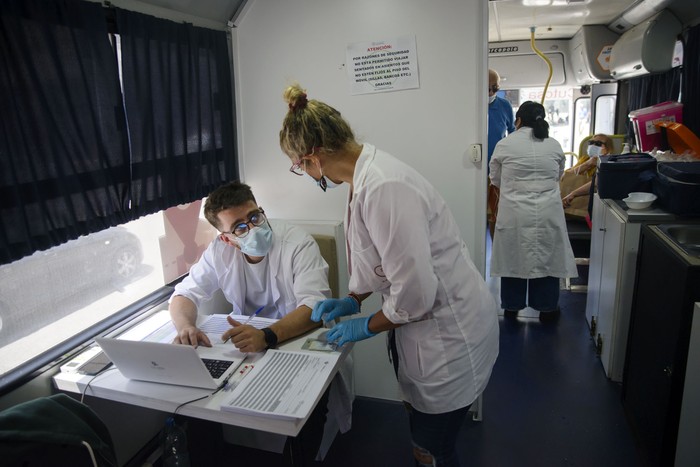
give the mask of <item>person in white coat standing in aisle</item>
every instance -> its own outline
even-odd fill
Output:
[[[346,298],[324,300],[313,307],[312,320],[330,321],[339,317],[359,313],[362,300],[374,292],[381,293],[382,309],[370,315],[341,321],[328,334],[328,340],[342,345],[369,338],[387,330],[392,360],[408,412],[416,462],[420,465],[443,466],[459,465],[455,449],[456,436],[469,408],[486,386],[498,353],[498,329],[497,306],[484,281],[471,260],[454,218],[444,200],[430,183],[414,169],[370,144],[357,142],[349,125],[337,110],[317,100],[308,100],[306,94],[298,85],[288,87],[284,95],[289,107],[280,135],[281,149],[292,160],[292,173],[310,176],[324,191],[341,183],[349,187],[345,225],[351,294]]]
[[[569,242],[559,186],[559,181],[564,171],[565,156],[559,143],[548,135],[549,126],[545,119],[545,109],[541,104],[529,100],[520,106],[516,114],[516,132],[497,143],[490,164],[491,183],[500,188],[499,207],[491,259],[491,276],[501,277],[501,305],[507,318],[515,318],[520,310],[528,306],[540,312],[539,317],[541,321],[556,321],[560,314],[559,301],[559,278],[578,277],[573,253]]]

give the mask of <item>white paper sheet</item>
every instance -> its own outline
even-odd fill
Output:
[[[237,321],[241,323],[245,323],[259,329],[270,326],[278,320],[267,318],[255,317],[248,323],[246,323],[250,316],[230,314],[211,314],[213,315],[201,316],[198,321],[198,326],[202,331],[206,333],[212,343],[214,344],[220,341],[221,335],[231,327],[227,320],[227,316],[230,316]],[[166,343],[173,342],[176,335],[176,330],[170,319],[169,314],[166,310],[164,317],[158,316],[158,320],[150,320],[154,322],[143,336],[132,335],[129,339]]]
[[[244,380],[223,400],[221,408],[223,410],[282,418],[305,418],[312,410],[314,401],[321,391],[339,357],[339,353],[319,353],[273,350],[268,350],[265,356],[258,361]]]

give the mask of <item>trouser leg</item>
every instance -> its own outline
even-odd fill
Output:
[[[505,277],[501,277],[501,307],[506,310],[520,310],[526,307],[527,279]]]
[[[315,464],[315,459],[322,441],[327,413],[327,409],[330,386],[326,390],[302,429],[295,438],[289,437],[285,445],[284,452],[285,457],[290,460],[291,466],[307,466]]]
[[[455,449],[456,439],[470,406],[462,408],[449,412],[437,414],[429,414],[418,411],[409,404],[404,402],[409,414],[409,419],[415,464],[420,467],[452,467],[459,466],[459,460]]]
[[[560,283],[559,278],[548,276],[535,279],[529,279],[528,288],[528,306],[536,310],[541,311],[548,312],[557,310],[560,290]]]

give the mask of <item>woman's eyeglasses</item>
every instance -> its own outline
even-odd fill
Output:
[[[588,143],[590,145],[594,145],[600,147],[604,146],[605,144],[604,142],[595,140],[589,140]]]
[[[295,163],[293,163],[289,170],[292,173],[299,176],[303,175],[305,171],[303,165],[304,167],[304,159],[300,159]]]
[[[239,238],[247,236],[251,228],[260,226],[266,221],[266,217],[263,209],[259,207],[259,210],[252,213],[249,217],[247,222],[237,224],[231,231],[221,233],[227,234],[231,234]]]

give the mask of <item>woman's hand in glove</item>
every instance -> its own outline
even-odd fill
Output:
[[[360,341],[376,335],[376,333],[371,332],[368,327],[371,316],[367,317],[357,318],[343,321],[337,324],[328,332],[327,337],[328,342],[337,342],[338,347],[342,346],[346,343]]]
[[[311,320],[315,322],[324,321],[332,321],[339,317],[359,313],[360,309],[358,301],[353,298],[348,296],[341,299],[328,299],[317,302],[312,310]]]

